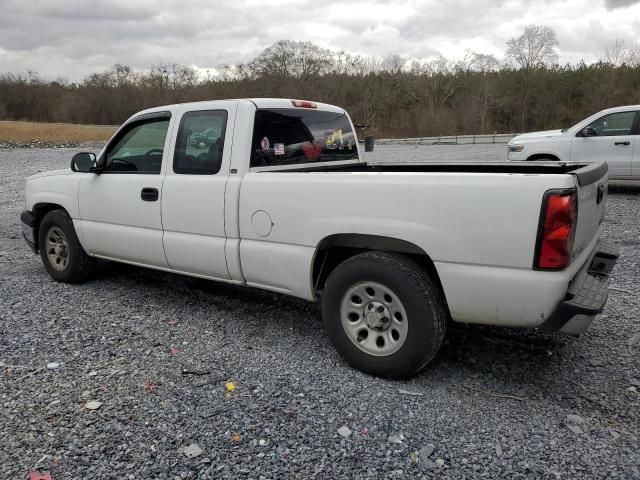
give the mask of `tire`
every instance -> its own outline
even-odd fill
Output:
[[[39,225],[38,238],[40,254],[43,263],[49,275],[57,281],[65,283],[81,283],[90,277],[95,267],[95,259],[87,255],[80,244],[71,219],[64,210],[55,210],[46,214]]]
[[[376,376],[396,378],[410,377],[424,368],[434,357],[442,345],[449,315],[445,300],[440,288],[418,264],[405,256],[393,253],[373,251],[356,255],[345,260],[332,271],[326,282],[321,301],[322,316],[327,332],[339,354],[352,366],[362,371]]]

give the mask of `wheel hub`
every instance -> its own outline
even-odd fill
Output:
[[[364,316],[368,327],[377,331],[386,331],[392,323],[390,322],[391,314],[389,310],[382,302],[376,301],[371,301],[364,307]]]
[[[361,281],[346,289],[341,302],[340,311],[341,322],[347,336],[361,351],[374,356],[386,356],[391,355],[399,350],[407,339],[408,333],[408,322],[407,313],[399,296],[388,287],[380,283],[371,281]]]
[[[68,243],[65,235],[61,228],[57,226],[53,226],[48,230],[46,237],[46,244],[45,246],[48,259],[51,266],[58,271],[63,271],[68,267],[69,257]]]

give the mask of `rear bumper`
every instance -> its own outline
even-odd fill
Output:
[[[20,217],[22,233],[25,240],[34,253],[38,254],[38,249],[36,237],[36,219],[32,212],[26,210],[21,213]]]
[[[615,265],[619,254],[618,248],[614,245],[600,241],[593,256],[575,276],[570,283],[564,300],[560,303],[552,314],[540,327],[547,330],[556,331],[572,335],[583,333],[589,326],[597,314],[603,310],[608,296],[608,284],[609,274]]]

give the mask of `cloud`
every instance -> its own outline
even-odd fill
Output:
[[[606,8],[611,9],[622,8],[630,6],[636,4],[640,3],[640,0],[605,0],[605,4]]]
[[[28,9],[24,9],[24,0],[3,0],[3,12],[0,18],[0,72],[38,71],[45,78],[65,78],[79,80],[91,73],[109,68],[116,63],[125,64],[139,70],[163,62],[191,65],[202,71],[221,65],[248,62],[268,46],[281,39],[310,41],[333,50],[380,57],[391,54],[420,59],[443,55],[449,58],[463,58],[467,49],[502,57],[507,39],[519,35],[526,24],[549,24],[558,34],[561,62],[590,61],[601,57],[607,44],[620,37],[633,41],[640,36],[640,3],[622,0],[605,0],[606,4],[593,4],[591,0],[536,1],[516,0],[357,0],[350,2],[331,0],[190,0],[68,0],[59,3],[46,0],[30,0]]]

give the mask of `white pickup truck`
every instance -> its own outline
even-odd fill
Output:
[[[640,105],[631,105],[603,110],[567,129],[534,132],[516,136],[508,144],[508,159],[518,161],[525,160],[599,162],[605,159],[609,168],[609,179],[623,179],[636,180],[640,179]]]
[[[339,353],[355,367],[375,375],[395,377],[414,375],[432,359],[442,344],[448,320],[493,325],[545,328],[575,334],[584,331],[607,300],[607,278],[618,254],[599,240],[607,196],[607,164],[554,163],[420,164],[368,164],[361,159],[353,124],[344,109],[320,103],[279,99],[248,99],[172,105],[145,110],[127,120],[99,154],[76,153],[69,169],[35,174],[26,182],[26,210],[20,215],[24,237],[55,280],[72,283],[88,279],[97,257],[181,274],[266,289],[319,302],[327,331]]]

